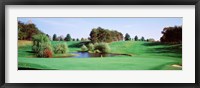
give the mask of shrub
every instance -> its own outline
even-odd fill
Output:
[[[53,54],[51,50],[47,49],[45,49],[43,53],[44,57],[48,57],[48,58],[53,56]]]
[[[33,52],[35,52],[37,57],[52,57],[52,49],[51,44],[49,39],[46,35],[42,34],[36,34],[38,35],[34,35],[33,38],[33,44],[32,48]],[[46,56],[47,49],[49,54],[47,55]]]
[[[110,48],[108,44],[106,43],[96,43],[94,46],[94,50],[97,51],[97,50],[101,52],[102,53],[108,53],[110,50]]]
[[[94,45],[91,43],[88,44],[88,49],[89,51],[93,51],[94,49]]]
[[[55,47],[54,45],[54,53],[59,54],[63,54],[67,52],[68,50],[68,45],[67,47],[66,43],[59,43],[61,44],[57,44]]]
[[[89,49],[84,45],[82,45],[81,50],[83,51],[87,51]]]
[[[98,50],[94,50],[94,53],[102,53]]]
[[[52,54],[52,52],[53,54],[52,49],[50,44],[40,44],[39,48],[38,46],[37,48],[38,52],[37,50],[36,55],[38,57],[51,57],[47,55],[45,55],[44,51],[47,50]]]

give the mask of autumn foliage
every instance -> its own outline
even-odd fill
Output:
[[[35,24],[31,23],[26,23],[26,24],[19,21],[18,22],[18,40],[32,40],[32,37],[35,35],[43,33],[37,28]]]
[[[52,51],[49,49],[45,49],[43,52],[44,57],[51,58],[53,55]]]

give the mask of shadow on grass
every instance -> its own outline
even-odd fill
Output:
[[[25,51],[28,53],[35,53],[32,51]]]
[[[79,48],[83,45],[86,45],[90,43],[90,41],[83,41],[81,42],[72,44],[67,47],[70,47],[75,48]]]
[[[155,67],[148,69],[151,70],[162,70],[167,66],[171,66],[173,64],[178,64],[176,63],[168,62],[170,63],[166,63]],[[167,70],[183,70],[180,68],[175,68],[171,67],[171,69],[165,69]],[[173,68],[174,69],[172,69],[172,68]]]
[[[151,70],[162,70],[162,68],[168,64],[169,64],[171,63],[166,63],[161,65],[148,69]]]
[[[49,69],[48,67],[39,65],[38,64],[30,63],[18,62],[18,70],[57,70],[55,69]]]
[[[182,44],[169,44],[157,42],[152,42],[148,43],[145,43],[142,45],[147,46],[151,48],[147,51],[145,52],[152,53],[168,56],[173,57],[177,57],[181,58],[182,56]]]
[[[68,47],[76,48],[79,48],[83,45],[80,43],[74,43],[76,44],[68,45]]]
[[[32,68],[20,67],[19,66],[18,70],[57,70],[55,69],[44,69]]]
[[[147,42],[149,43],[145,43],[142,45],[149,46],[153,46],[164,45],[168,45],[168,44],[157,42]]]

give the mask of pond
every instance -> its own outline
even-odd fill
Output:
[[[105,54],[99,53],[95,53],[81,52],[74,52],[71,54],[75,54],[77,55],[72,57],[75,58],[84,58],[97,57],[110,57],[117,56],[121,56],[123,55],[121,54],[113,54],[109,53]],[[124,55],[122,56],[127,56],[128,55]]]

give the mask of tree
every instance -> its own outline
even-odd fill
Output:
[[[61,36],[60,39],[60,41],[63,41],[64,40]]]
[[[75,41],[77,39],[73,38],[72,41]]]
[[[88,49],[89,51],[93,51],[94,49],[94,45],[91,43],[88,44]]]
[[[150,38],[146,40],[148,41],[146,42],[154,42],[156,41],[152,38]]]
[[[58,37],[55,39],[58,41],[64,41],[64,36],[62,35]]]
[[[125,35],[125,39],[124,37],[125,41],[127,41],[131,40],[131,38],[129,34],[127,32]]]
[[[21,40],[32,40],[32,38],[34,35],[41,34],[45,34],[43,33],[37,28],[35,24],[31,23],[26,24],[20,21],[18,21],[18,39]]]
[[[145,41],[145,39],[142,35],[141,40],[141,41]]]
[[[57,35],[55,33],[53,36],[53,41],[57,41]]]
[[[46,35],[49,39],[50,40],[51,40],[51,36],[47,34]]]
[[[72,39],[70,35],[71,34],[67,34],[64,40],[67,41],[71,41]]]
[[[34,53],[35,53],[37,57],[52,57],[53,54],[50,40],[49,39],[45,34],[38,34],[33,36],[33,41],[32,39],[33,43],[32,49]]]
[[[94,51],[97,51],[101,53],[109,53],[110,49],[110,47],[108,43],[95,43],[94,47]]]
[[[91,32],[90,33],[90,38],[88,39],[90,39],[92,43],[103,42],[107,42],[118,41],[123,40],[123,34],[115,30],[111,30],[102,28],[100,27],[96,27],[98,28],[93,28]]]
[[[60,41],[64,41],[64,36],[62,34],[60,37]]]
[[[67,53],[68,49],[68,47],[66,43],[60,43],[54,46],[54,53],[57,54],[62,54]]]
[[[77,41],[79,41],[78,37],[76,40]]]
[[[84,41],[84,38],[81,38],[81,41]]]
[[[89,49],[84,45],[82,45],[81,50],[83,51],[87,51]]]
[[[90,40],[94,43],[98,42],[97,41],[98,30],[94,28],[93,28],[91,32],[90,33]],[[81,40],[82,42],[82,37]]]
[[[172,27],[165,27],[161,33],[164,35],[160,38],[161,43],[162,42],[169,43],[182,43],[182,26],[176,26]]]
[[[138,41],[138,37],[137,34],[134,38],[135,41]]]

